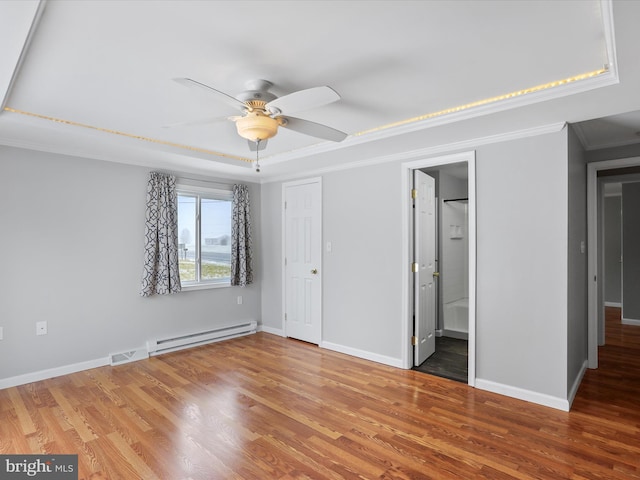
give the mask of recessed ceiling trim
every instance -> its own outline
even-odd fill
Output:
[[[116,130],[94,126],[77,122],[25,111],[8,107],[2,109],[7,112],[18,114],[72,126],[80,127],[104,133],[107,133],[146,142],[159,144],[161,145],[193,151],[236,160],[248,163],[253,163],[252,159],[247,158],[224,153],[193,146],[176,143],[128,133]]]
[[[548,100],[575,94],[618,83],[617,70],[613,71],[604,65],[603,68],[520,90],[427,114],[397,122],[354,134],[338,144],[327,142],[267,157],[260,161],[265,165],[269,165],[304,157],[309,155],[328,152],[360,144],[414,132],[419,130],[474,118]]]
[[[427,128],[499,112],[540,102],[576,94],[619,83],[612,0],[601,0],[600,5],[604,39],[607,55],[607,62],[602,68],[588,72],[580,73],[568,78],[559,80],[486,99],[404,120],[353,134],[339,144],[327,142],[263,158],[263,165],[275,164],[314,154],[323,153],[343,148],[416,131]]]

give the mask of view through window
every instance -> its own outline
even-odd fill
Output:
[[[198,284],[230,284],[231,230],[232,192],[207,193],[191,192],[185,189],[178,189],[178,237],[180,261],[180,279],[183,286]]]

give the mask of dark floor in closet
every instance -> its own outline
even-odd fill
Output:
[[[462,382],[467,383],[468,379],[468,341],[464,340],[447,337],[436,337],[436,346],[435,353],[428,358],[425,362],[413,369],[426,373],[451,379]]]

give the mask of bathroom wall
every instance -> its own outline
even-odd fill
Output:
[[[468,220],[467,211],[468,203],[464,201],[446,201],[467,197],[467,179],[451,175],[444,168],[439,177],[439,196],[440,210],[439,223],[440,261],[439,266],[440,274],[439,283],[441,294],[440,325],[446,335],[456,332],[468,333],[468,305],[465,301],[468,297],[469,273],[468,242]]]

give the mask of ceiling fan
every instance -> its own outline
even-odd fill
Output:
[[[348,135],[341,131],[325,125],[290,116],[290,113],[317,107],[331,103],[340,99],[340,95],[328,86],[315,87],[298,91],[279,97],[269,91],[273,83],[262,79],[246,81],[245,86],[246,90],[234,97],[207,85],[189,78],[174,78],[175,81],[188,87],[203,89],[212,94],[221,101],[240,111],[243,115],[225,118],[235,122],[238,134],[247,140],[251,151],[263,150],[266,146],[267,140],[277,134],[279,126],[290,130],[326,140],[337,142],[344,140]],[[207,119],[202,121],[190,122],[186,124],[209,123],[219,119]]]

